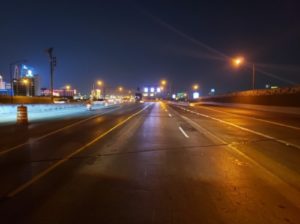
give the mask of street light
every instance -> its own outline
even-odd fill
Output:
[[[163,78],[160,82],[160,89],[162,93],[162,98],[166,98],[168,95],[168,91],[166,86],[167,86],[167,81],[164,79]],[[170,85],[169,84],[168,86],[170,89],[170,93],[171,91]]]
[[[102,86],[103,84],[104,83],[100,80],[98,80],[97,83],[98,86]]]
[[[243,57],[236,57],[238,58],[234,58],[232,61],[234,66],[238,67],[243,64],[245,60],[244,59]],[[256,89],[255,88],[255,65],[253,62],[252,67],[252,90]]]
[[[121,93],[123,91],[123,87],[119,87],[118,89]]]
[[[93,82],[92,89],[92,96],[93,98],[97,96],[96,95],[95,83],[100,87],[104,86],[103,85],[103,81],[101,80],[97,80],[99,81],[94,82],[96,81]],[[97,89],[99,93],[100,90],[100,93],[98,97],[101,97],[102,89]],[[104,89],[103,91],[103,95],[105,98],[104,94],[105,96],[104,91]]]
[[[64,97],[67,97],[69,95],[67,91],[68,91],[72,88],[71,87],[70,85],[66,85],[63,91],[64,95]]]
[[[234,66],[238,67],[239,66],[244,63],[244,58],[242,57],[237,57],[232,60]]]
[[[97,84],[100,88],[100,98],[102,93],[103,97],[104,99],[105,97],[104,89],[103,84],[104,84],[102,80],[98,80],[97,83]]]
[[[198,90],[199,89],[199,85],[198,84],[194,84],[193,86],[193,90]]]

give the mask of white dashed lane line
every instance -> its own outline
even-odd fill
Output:
[[[274,137],[260,132],[250,129],[237,125],[231,122],[226,121],[221,119],[204,114],[200,113],[187,109],[181,107],[177,107],[191,113],[193,113],[199,116],[205,117],[221,123],[234,127],[247,132],[272,140],[282,144],[286,146],[290,146],[295,148],[300,149],[300,145],[294,144],[281,139],[276,138]]]
[[[183,127],[178,126],[180,127],[178,127],[182,134],[187,138],[189,138],[189,137],[186,132],[181,128]]]

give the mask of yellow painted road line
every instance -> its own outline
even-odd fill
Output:
[[[68,155],[64,158],[55,163],[40,173],[35,176],[31,179],[18,187],[14,190],[7,194],[7,197],[13,197],[24,190],[29,187],[37,181],[39,180],[64,163],[73,157],[86,149],[107,135],[120,126],[124,124],[134,117],[136,116],[148,108],[151,104],[149,104],[141,110],[131,115],[124,120],[119,123],[103,133],[88,143],[75,150],[74,152]]]
[[[30,142],[28,141],[17,145],[10,148],[6,149],[2,151],[0,151],[0,156],[4,155],[17,149],[29,144],[31,144],[35,142],[39,141],[57,133],[61,132],[62,131],[70,128],[87,121],[95,118],[101,115],[108,114],[106,113],[112,112],[121,108],[119,107],[114,109],[98,114],[93,116],[79,121],[72,124],[68,125],[64,127],[48,133],[39,137],[38,137]]]

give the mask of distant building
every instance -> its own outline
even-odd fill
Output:
[[[13,81],[13,91],[15,96],[35,96],[35,89],[34,82],[34,78],[20,78],[22,79],[14,80]]]
[[[5,82],[3,81],[3,77],[4,76],[0,75],[0,90],[6,89],[5,88]]]
[[[34,85],[34,94],[35,96],[39,96],[41,95],[40,82],[40,77],[37,73],[35,76],[34,74],[34,81],[33,79]]]
[[[149,99],[153,99],[158,98],[163,96],[164,91],[162,87],[158,86],[144,86],[142,90],[142,94],[144,98]]]
[[[39,96],[40,94],[40,78],[38,74],[34,74],[34,68],[30,66],[22,64],[16,64],[15,66],[14,64],[13,75],[13,95],[18,96]]]
[[[25,77],[33,77],[34,75],[34,68],[30,66],[23,64],[16,64],[14,65],[13,74],[13,79],[18,80]]]
[[[9,95],[10,91],[10,83],[8,83],[4,82],[3,77],[0,73],[0,95]]]

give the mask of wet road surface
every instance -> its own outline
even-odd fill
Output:
[[[80,119],[43,124],[24,130],[12,130],[23,135],[12,142],[8,137],[2,141],[0,159],[0,176],[1,180],[0,193],[0,211],[1,223],[163,223],[300,223],[300,130],[300,118],[295,115],[288,115],[266,112],[252,111],[215,107],[187,107],[160,102],[140,104],[128,104],[95,113],[87,117]],[[50,135],[46,133],[61,130]],[[13,144],[21,146],[15,148]]]

